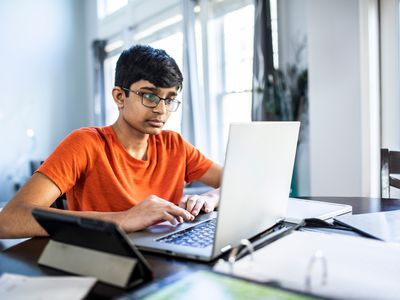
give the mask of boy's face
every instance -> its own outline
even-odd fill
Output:
[[[148,81],[144,80],[141,80],[134,83],[130,86],[129,91],[121,89],[120,87],[115,87],[113,91],[114,99],[118,106],[120,115],[119,117],[129,126],[133,129],[144,134],[160,134],[165,123],[168,119],[171,113],[167,108],[166,101],[162,100],[154,107],[147,107],[156,105],[143,98],[143,93],[148,94],[144,96],[152,100],[154,95],[164,99],[175,99],[177,95],[177,87],[165,88],[160,88]],[[125,91],[129,92],[128,96],[125,95]]]

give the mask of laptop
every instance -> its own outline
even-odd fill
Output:
[[[230,127],[219,201],[218,211],[207,214],[199,215],[194,222],[187,222],[173,226],[166,222],[149,227],[144,230],[128,234],[130,241],[142,250],[203,261],[211,261],[232,248],[240,244],[240,240],[254,237],[283,220],[286,216],[291,181],[299,132],[300,122],[285,122],[267,122],[233,123]]]

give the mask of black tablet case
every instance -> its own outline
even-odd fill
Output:
[[[32,214],[40,225],[46,230],[50,237],[50,240],[39,259],[39,264],[59,269],[76,274],[95,277],[104,282],[122,287],[130,287],[147,281],[152,278],[152,273],[149,265],[136,247],[129,242],[124,232],[113,223],[94,219],[61,214],[39,209],[33,209]],[[112,268],[109,264],[120,260],[121,270],[126,275],[121,275],[121,279],[108,279]],[[72,255],[77,256],[85,256],[84,262],[78,266],[65,260]]]

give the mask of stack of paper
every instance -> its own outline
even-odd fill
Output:
[[[394,210],[396,211],[381,212],[364,214],[341,216],[334,219],[338,222],[356,229],[360,231],[368,234],[374,237],[385,241],[392,242],[400,242],[400,210]]]
[[[96,282],[96,278],[71,276],[55,277],[31,277],[6,273],[0,277],[0,299],[11,299],[15,300],[36,299],[68,300],[79,299],[83,299]]]
[[[221,261],[215,266],[215,270],[259,281],[278,281],[284,286],[302,291],[311,292],[318,295],[346,299],[398,299],[400,292],[400,244],[394,243],[386,243],[376,240],[338,235],[333,235],[311,232],[295,232],[255,252],[252,257],[249,255],[238,261],[231,267],[229,263]]]
[[[334,217],[345,214],[348,214],[352,212],[352,206],[348,205],[328,202],[309,200],[294,198],[289,198],[288,205],[287,215],[285,219],[286,222],[295,223],[300,223],[302,219],[311,218],[318,218],[323,220],[327,220]]]

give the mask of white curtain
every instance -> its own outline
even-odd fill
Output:
[[[182,0],[183,18],[183,43],[184,47],[183,52],[183,70],[184,80],[183,84],[184,88],[183,93],[183,100],[182,107],[183,111],[182,120],[182,134],[187,140],[201,151],[206,154],[208,153],[207,138],[207,125],[206,110],[204,92],[200,85],[198,70],[197,63],[198,65],[195,36],[195,16],[194,11],[195,1],[191,0]]]

